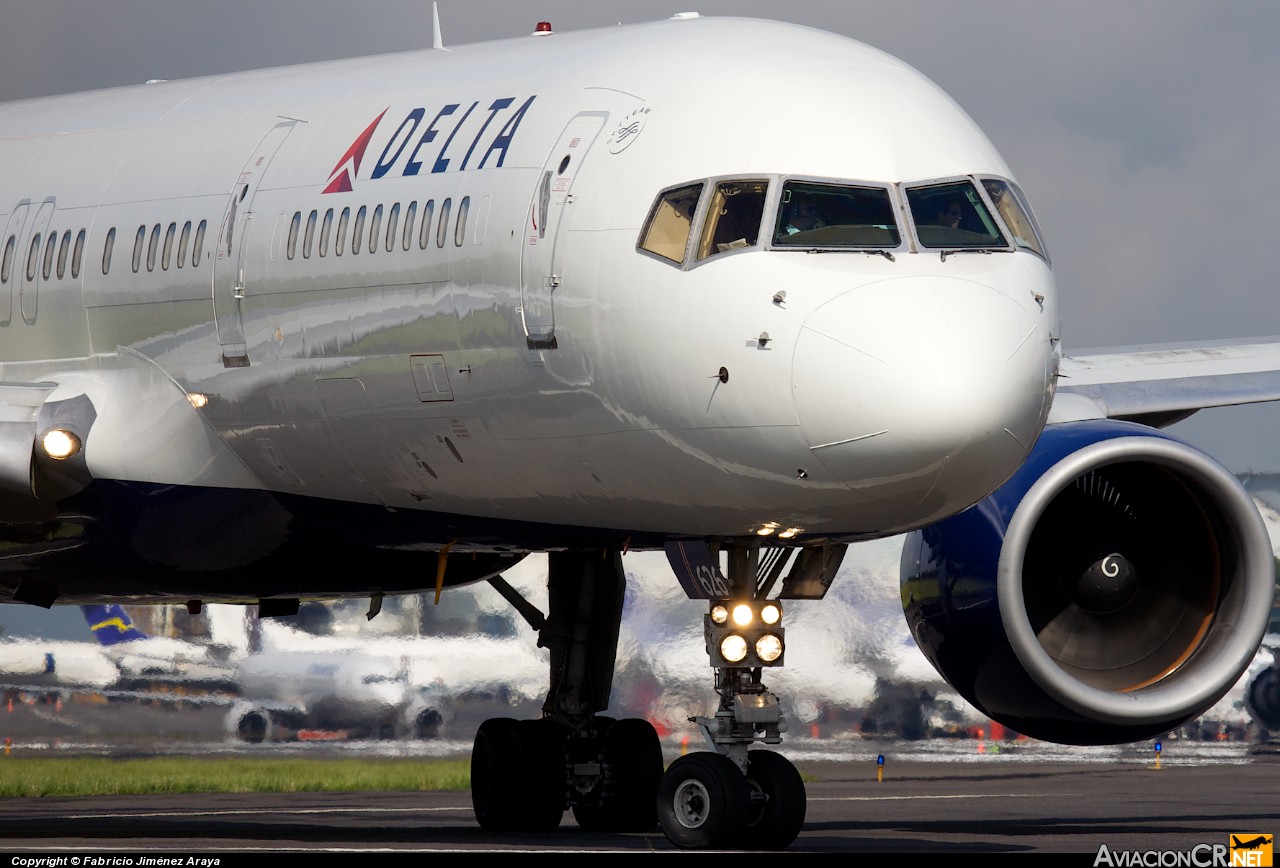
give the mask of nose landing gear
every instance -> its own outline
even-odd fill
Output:
[[[500,579],[490,581],[525,617],[551,652],[551,682],[541,720],[488,719],[478,730],[472,757],[472,800],[479,825],[489,831],[548,831],[556,828],[568,807],[581,827],[597,831],[648,832],[659,826],[671,842],[682,849],[736,848],[774,850],[789,847],[802,829],[807,807],[804,785],[796,768],[776,751],[748,749],[755,743],[780,744],[787,725],[776,696],[760,680],[763,670],[784,663],[782,604],[766,595],[786,566],[786,558],[774,555],[761,570],[758,544],[730,550],[728,581],[719,576],[703,629],[720,705],[713,716],[691,718],[701,729],[711,750],[680,756],[664,774],[661,746],[653,726],[640,719],[615,720],[598,714],[608,706],[620,624],[625,579],[618,551],[554,552],[549,555],[549,612],[546,619]],[[794,597],[820,597],[833,578],[844,550],[816,548],[802,553],[783,587]]]

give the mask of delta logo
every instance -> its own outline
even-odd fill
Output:
[[[535,99],[534,94],[513,109],[515,97],[505,97],[488,101],[475,100],[463,111],[463,102],[447,103],[435,110],[430,123],[424,123],[428,115],[427,107],[415,107],[406,114],[384,143],[377,134],[391,107],[383,109],[356,138],[333,168],[322,194],[352,192],[371,145],[382,144],[381,152],[367,179],[372,180],[391,174],[402,177],[477,169],[501,167],[522,121]],[[476,111],[487,102],[487,108]]]

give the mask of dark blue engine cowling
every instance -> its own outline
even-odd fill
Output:
[[[986,715],[1028,736],[1070,744],[1120,744],[1161,734],[1201,714],[1226,693],[1249,665],[1266,629],[1273,594],[1274,564],[1268,536],[1254,503],[1235,477],[1204,453],[1156,429],[1126,422],[1090,421],[1048,427],[1021,469],[1002,488],[964,513],[909,535],[903,550],[901,574],[904,611],[914,638],[935,667],[967,700]]]

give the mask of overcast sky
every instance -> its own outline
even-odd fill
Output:
[[[664,18],[678,11],[781,19],[826,29],[881,47],[922,71],[949,92],[988,133],[1026,190],[1048,239],[1060,291],[1065,349],[1280,334],[1276,270],[1280,255],[1280,72],[1280,3],[1268,1],[1076,0],[1066,3],[1031,0],[905,0],[834,3],[830,0],[642,2],[635,0],[441,0],[440,14],[445,46],[528,34],[540,19],[563,31]],[[431,5],[423,0],[91,0],[5,0],[0,27],[0,100],[430,46]],[[1174,429],[1221,458],[1231,470],[1280,471],[1280,407],[1205,412]]]

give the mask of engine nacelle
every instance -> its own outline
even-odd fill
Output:
[[[1257,725],[1269,734],[1280,731],[1280,666],[1274,665],[1258,673],[1246,688],[1246,707]]]
[[[266,709],[243,702],[237,702],[228,712],[225,719],[225,727],[229,735],[243,742],[254,744],[272,741],[274,734],[274,725],[271,715]]]
[[[1268,534],[1253,501],[1233,474],[1201,452],[1159,430],[1124,422],[1077,422],[1046,429],[1022,468],[1002,488],[964,513],[909,535],[902,554],[902,598],[907,621],[918,644],[939,672],[979,711],[1025,735],[1067,744],[1118,744],[1165,733],[1204,712],[1229,690],[1250,664],[1266,628],[1272,603],[1275,569]]]

